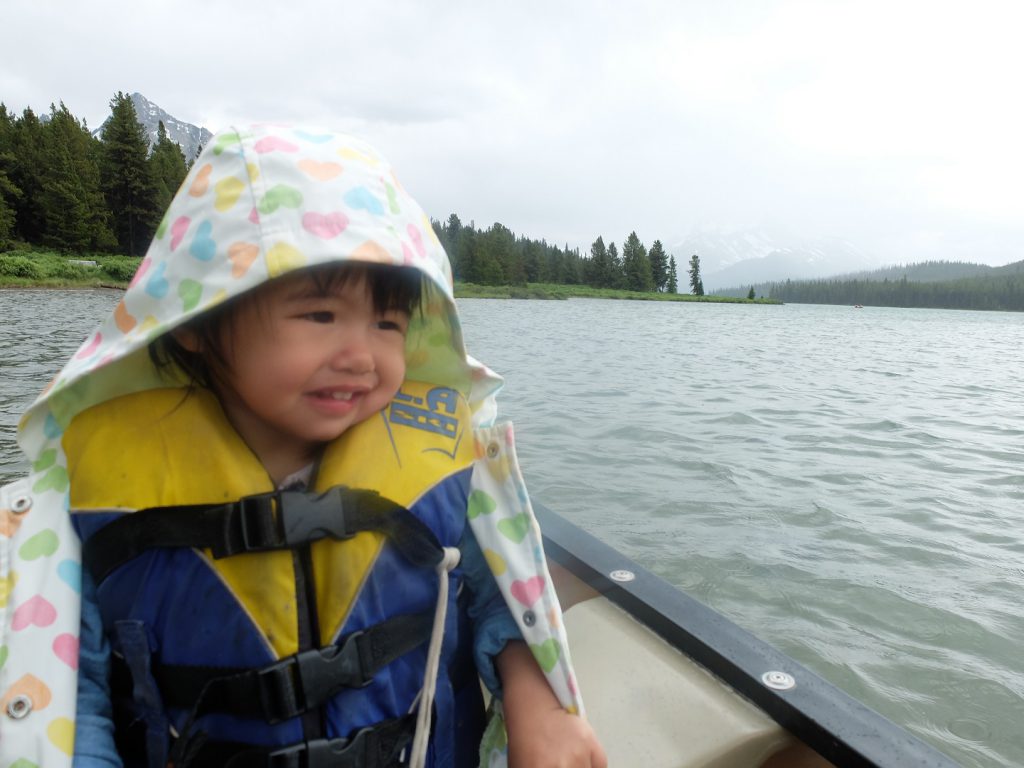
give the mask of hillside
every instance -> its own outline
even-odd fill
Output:
[[[934,282],[987,275],[998,269],[988,265],[966,262],[929,261],[920,263],[905,265],[898,265],[867,271],[856,272],[831,276],[831,280],[864,280],[873,281],[898,280],[905,276],[908,281],[919,282]]]
[[[844,304],[851,305],[1013,311],[1024,311],[1024,260],[1000,267],[963,263],[933,262],[875,271],[857,276],[842,276],[818,280],[791,280],[753,285],[756,294],[789,303]],[[726,296],[747,295],[741,288],[717,293]],[[942,274],[959,276],[941,278]]]

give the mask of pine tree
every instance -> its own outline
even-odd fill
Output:
[[[5,172],[0,169],[0,250],[4,250],[10,247],[13,233],[15,228],[16,216],[13,203],[21,196],[20,191],[9,179]],[[4,164],[4,153],[0,152],[0,165]]]
[[[653,291],[654,287],[649,259],[645,248],[634,231],[628,236],[624,245],[622,254],[623,270],[626,280],[626,287],[630,290],[645,292]]]
[[[463,226],[458,216],[452,212],[446,223],[442,225],[443,236],[439,236],[451,261],[453,274],[456,279],[464,279],[464,267],[459,261],[463,253],[461,242]]]
[[[566,281],[568,284],[579,285],[586,284],[586,265],[585,261],[582,257],[578,248],[571,248],[566,244],[565,253],[565,269]]]
[[[156,201],[158,210],[163,211],[168,207],[174,195],[187,175],[187,165],[185,157],[177,143],[173,142],[168,136],[163,121],[159,121],[157,142],[153,147],[150,157],[150,162],[156,183]]]
[[[674,294],[678,292],[677,271],[676,262],[673,255],[669,257],[669,265],[667,285],[667,292]]]
[[[476,232],[471,228],[466,228],[460,233],[453,256],[453,273],[456,278],[466,282],[474,282],[475,272],[473,265],[475,250]]]
[[[139,123],[130,98],[119,91],[110,104],[112,112],[103,129],[102,140],[104,148],[101,169],[102,184],[112,216],[113,229],[121,251],[133,255],[142,255],[159,222],[160,212],[157,206],[156,184],[147,158],[148,144],[144,127]]]
[[[753,286],[752,285],[747,295],[747,299],[750,300],[754,300],[756,295],[755,290]]]
[[[567,282],[567,275],[564,256],[561,250],[557,246],[553,246],[544,242],[546,269],[550,279],[553,283],[563,284]]]
[[[542,250],[537,242],[524,236],[517,245],[521,251],[521,257],[526,276],[527,281],[535,283],[546,281],[545,264],[541,257]]]
[[[22,195],[21,191],[10,178],[11,171],[15,165],[15,157],[12,150],[12,139],[14,131],[14,121],[3,103],[0,103],[0,249],[5,249],[9,247],[14,234],[16,221],[16,206]]]
[[[609,244],[608,249],[609,262],[611,267],[611,287],[618,288],[625,288],[626,282],[622,260],[614,241]]]
[[[656,291],[665,291],[668,283],[668,257],[660,240],[655,240],[648,254],[651,267],[652,282]]]
[[[521,264],[515,258],[515,236],[510,230],[496,221],[483,235],[478,242],[480,244],[483,258],[478,262],[483,283],[493,285],[526,283]]]
[[[485,233],[480,232],[471,226],[463,230],[458,246],[459,260],[463,270],[462,279],[468,282],[485,285],[501,285],[504,281],[502,266],[491,249],[494,241]]]
[[[603,239],[600,235],[592,245],[590,251],[591,257],[587,265],[586,278],[588,284],[595,287],[611,287],[615,284],[614,273],[615,267],[612,262],[610,254],[604,243]]]
[[[700,296],[704,295],[703,285],[700,274],[700,262],[698,254],[693,254],[690,260],[689,277],[691,292],[695,295]]]
[[[450,246],[447,240],[443,225],[440,221],[431,217],[430,220],[431,227],[436,238],[450,258],[451,250]]]
[[[42,213],[45,227],[40,241],[44,244],[66,252],[80,251],[89,248],[88,212],[85,202],[85,190],[75,170],[69,147],[58,134],[51,137],[45,168],[42,173],[40,197],[36,202]]]
[[[56,246],[69,250],[112,250],[117,244],[109,225],[109,211],[100,186],[100,144],[89,132],[84,123],[80,123],[61,101],[59,109],[51,108],[51,115],[45,131],[48,141],[49,161],[68,165],[54,176],[52,169],[44,183],[53,201],[59,200],[61,196],[71,194],[74,199],[68,206],[74,208],[78,221],[65,221],[71,213],[51,210],[46,213],[48,229],[47,236],[53,238],[55,234],[49,230],[52,221],[65,220],[62,228],[64,244]],[[68,156],[65,161],[56,155],[65,150]]]
[[[15,217],[15,235],[18,239],[31,243],[39,243],[45,227],[42,213],[36,202],[40,197],[42,184],[40,172],[45,163],[45,138],[42,123],[31,109],[27,108],[23,111],[21,119],[14,123],[10,147],[14,160],[8,178],[22,194],[14,201]]]

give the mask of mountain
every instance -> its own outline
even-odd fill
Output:
[[[191,162],[196,157],[201,146],[205,146],[214,136],[209,130],[176,119],[138,92],[134,92],[130,96],[139,121],[146,129],[151,147],[156,143],[159,123],[163,122],[169,138],[180,146],[187,161]],[[106,121],[93,132],[93,136],[100,136]]]
[[[721,296],[744,297],[751,286],[760,296],[769,296],[793,303],[848,303],[883,306],[899,306],[1018,311],[1024,310],[1024,260],[998,267],[968,262],[931,261],[886,267],[869,271],[832,275],[817,279],[756,282],[749,286],[720,289],[713,292]]]
[[[713,228],[696,228],[683,240],[668,250],[674,253],[679,264],[689,261],[690,256],[694,254],[700,255],[702,274],[711,274],[745,260],[763,258],[780,247],[775,235],[765,230],[751,229],[729,231]]]
[[[782,230],[756,229],[752,228],[730,231],[712,228],[696,230],[670,250],[681,268],[688,263],[691,255],[696,253],[700,258],[702,280],[707,291],[781,280],[814,278],[876,267],[876,262],[849,242],[838,238],[802,238]]]
[[[1024,273],[1024,260],[1023,260],[993,268],[992,273],[1003,276],[1014,275]]]
[[[968,262],[927,261],[925,262],[893,266],[867,271],[863,271],[836,275],[831,278],[838,281],[857,280],[877,281],[906,279],[915,282],[939,282],[981,276],[998,273],[1000,269],[987,265]]]

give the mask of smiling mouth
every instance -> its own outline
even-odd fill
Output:
[[[354,391],[320,391],[312,393],[313,396],[319,399],[334,401],[351,401],[358,393]]]

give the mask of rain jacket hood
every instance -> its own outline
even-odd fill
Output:
[[[172,202],[130,286],[110,317],[91,335],[21,419],[17,440],[33,466],[29,476],[0,490],[0,603],[5,609],[0,644],[0,761],[5,765],[19,758],[46,765],[69,764],[73,741],[80,571],[79,543],[68,519],[68,471],[60,437],[76,415],[95,405],[130,393],[168,386],[167,372],[158,370],[147,353],[150,342],[187,321],[274,278],[309,266],[350,261],[412,266],[424,274],[423,310],[414,314],[406,342],[407,378],[458,390],[469,402],[477,447],[469,512],[470,522],[507,601],[564,707],[580,710],[557,604],[542,553],[540,536],[514,456],[511,425],[495,425],[495,398],[502,379],[466,353],[453,294],[451,266],[427,216],[399,183],[390,165],[370,146],[354,138],[324,130],[262,124],[221,132],[205,148]],[[525,607],[532,608],[528,626],[520,619]]]
[[[197,160],[157,229],[156,235],[125,296],[105,323],[89,338],[30,409],[19,428],[19,443],[31,459],[39,455],[54,425],[65,427],[76,414],[95,404],[128,393],[167,385],[167,379],[148,361],[148,343],[181,324],[276,277],[311,266],[349,261],[414,266],[426,277],[423,310],[411,328],[407,344],[407,378],[454,388],[466,396],[476,414],[475,425],[494,420],[494,395],[502,380],[466,354],[452,291],[451,264],[425,213],[400,185],[390,165],[372,147],[347,135],[266,125],[221,132]]]

